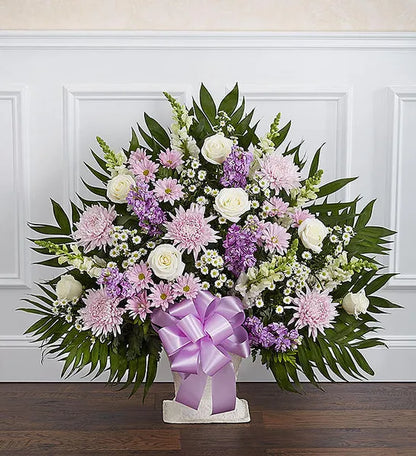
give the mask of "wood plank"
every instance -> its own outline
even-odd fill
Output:
[[[305,384],[306,395],[288,394],[281,391],[273,384],[238,384],[239,396],[250,400],[252,423],[221,425],[167,425],[162,422],[161,402],[173,394],[172,384],[155,384],[143,405],[140,392],[134,399],[128,399],[128,393],[107,387],[100,383],[10,384],[0,384],[0,456],[136,456],[140,451],[140,456],[327,456],[416,456],[416,384],[326,384],[326,394]]]
[[[263,421],[265,426],[277,428],[291,428],[296,427],[305,429],[308,428],[339,428],[344,429],[361,428],[414,428],[416,431],[416,410],[369,410],[365,411],[359,410],[329,410],[327,411],[303,410],[301,411],[265,411],[263,414]]]
[[[266,452],[267,456],[398,456],[396,449],[382,448],[361,448],[357,449],[351,448],[328,448],[312,449],[308,448],[296,449],[286,449],[268,449]]]
[[[9,450],[11,455],[13,450],[33,450],[52,449],[54,448],[60,452],[68,450],[96,451],[113,450],[123,451],[126,450],[145,450],[149,451],[172,450],[179,450],[181,447],[179,430],[172,430],[167,429],[162,432],[159,430],[148,430],[138,427],[135,431],[130,430],[119,432],[111,430],[90,432],[79,429],[75,430],[57,431],[44,430],[28,431],[0,431],[0,450]]]

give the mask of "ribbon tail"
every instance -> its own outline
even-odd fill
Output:
[[[232,363],[230,362],[217,372],[212,378],[212,414],[217,414],[234,410],[236,405],[236,378],[234,369]]]
[[[182,380],[175,399],[176,401],[194,409],[197,410],[199,406],[205,387],[207,379],[207,375],[202,372],[197,373],[199,374],[190,374],[189,376]]]

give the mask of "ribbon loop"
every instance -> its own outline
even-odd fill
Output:
[[[250,352],[247,331],[240,325],[244,322],[245,316],[241,301],[232,295],[220,299],[205,291],[200,291],[195,299],[186,299],[172,306],[165,312],[158,310],[152,314],[152,322],[169,357],[172,370],[181,374],[182,378],[175,400],[194,409],[198,409],[208,376],[212,378],[212,414],[229,411],[235,409],[236,394],[235,375],[230,354],[234,354],[244,357],[248,357]]]

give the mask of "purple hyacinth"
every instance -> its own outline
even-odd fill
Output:
[[[106,268],[102,271],[100,276],[97,280],[97,284],[105,285],[107,293],[110,297],[124,299],[133,295],[134,291],[131,284],[126,278],[123,273],[121,273],[117,267],[112,268]]]
[[[250,345],[256,348],[272,348],[277,352],[284,352],[296,349],[299,344],[299,334],[296,329],[290,330],[282,323],[272,323],[266,326],[265,327],[258,317],[253,316],[246,319],[244,325],[248,332],[249,336]]]
[[[137,187],[130,190],[126,198],[127,202],[139,219],[139,226],[153,236],[161,233],[160,225],[166,221],[166,215],[160,207],[153,192],[149,188],[148,184],[142,182],[138,182]]]
[[[223,175],[220,180],[221,184],[225,187],[239,187],[244,188],[247,183],[247,177],[249,173],[250,165],[253,159],[253,154],[244,150],[244,149],[238,146],[233,145],[230,153],[223,164]]]
[[[255,265],[256,261],[254,254],[257,249],[257,241],[258,237],[256,232],[250,229],[242,229],[239,225],[233,224],[229,228],[224,241],[223,246],[225,250],[225,257],[226,267],[237,276],[239,276],[241,272]]]

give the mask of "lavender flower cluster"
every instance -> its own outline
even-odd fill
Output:
[[[223,175],[220,180],[221,184],[225,187],[237,187],[244,188],[247,184],[247,177],[249,173],[250,165],[253,159],[253,154],[244,150],[243,148],[233,145],[230,153],[223,164]]]
[[[107,268],[103,269],[100,276],[97,280],[97,283],[101,285],[105,285],[106,289],[108,295],[114,298],[124,299],[132,296],[134,293],[133,287],[130,283],[126,278],[123,273],[122,274],[116,266],[112,268]]]
[[[248,332],[249,336],[250,345],[259,348],[272,348],[277,352],[284,352],[296,349],[299,344],[299,334],[296,329],[290,330],[282,323],[272,323],[266,326],[265,327],[258,317],[253,316],[246,319],[244,325]]]
[[[129,192],[126,199],[128,204],[132,209],[139,219],[138,222],[139,226],[147,231],[151,235],[159,235],[161,232],[160,226],[166,221],[166,216],[163,210],[159,206],[154,193],[149,189],[149,185],[138,181],[136,189],[132,188]]]
[[[254,255],[257,249],[257,243],[258,237],[257,232],[250,229],[244,229],[234,223],[229,228],[224,241],[223,246],[225,250],[225,255],[224,255],[226,267],[238,277],[243,270],[246,270],[256,264],[256,259]]]

